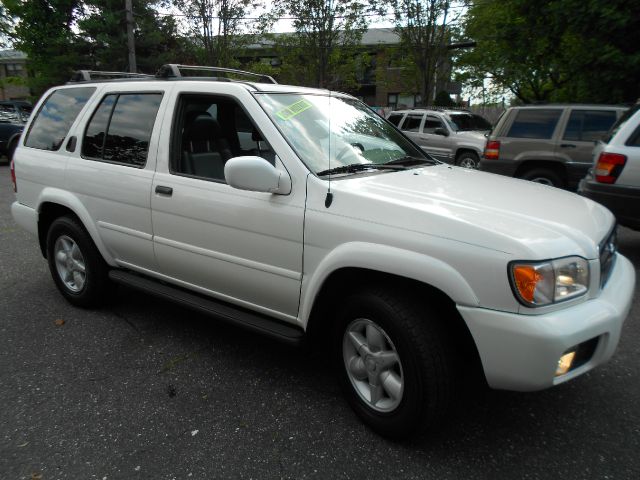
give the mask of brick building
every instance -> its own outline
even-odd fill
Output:
[[[0,100],[26,100],[31,95],[26,83],[27,75],[27,71],[26,67],[27,57],[25,53],[15,50],[0,50]]]

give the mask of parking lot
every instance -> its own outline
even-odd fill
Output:
[[[100,310],[82,310],[68,305],[55,288],[35,238],[16,226],[9,209],[14,197],[6,164],[0,165],[0,479],[114,479],[311,478],[356,479],[373,478],[468,479],[501,478],[634,479],[640,477],[640,298],[636,297],[616,355],[607,365],[553,390],[526,394],[480,390],[463,399],[457,415],[443,430],[407,443],[390,442],[369,431],[352,413],[342,398],[322,351],[295,350],[137,292],[120,290],[113,304]],[[640,233],[621,228],[619,249],[640,268]]]

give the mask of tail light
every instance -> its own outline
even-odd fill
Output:
[[[616,181],[626,163],[627,157],[624,155],[614,153],[602,152],[599,157],[596,165],[595,172],[596,181],[601,183],[612,184]]]
[[[495,160],[499,159],[499,155],[500,143],[499,141],[487,141],[484,152],[484,158],[486,159]]]
[[[13,185],[14,192],[17,192],[17,187],[15,171],[15,164],[13,158],[10,163],[10,170],[11,178]]]

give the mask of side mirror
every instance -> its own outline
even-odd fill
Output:
[[[439,127],[434,130],[434,134],[444,136],[449,136],[449,131],[444,128]]]
[[[273,165],[263,158],[256,156],[242,156],[232,158],[225,163],[224,172],[227,183],[234,188],[242,190],[280,194],[287,195],[291,190],[291,181],[288,172],[276,169]]]

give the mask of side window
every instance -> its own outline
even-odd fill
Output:
[[[415,132],[419,132],[420,125],[422,120],[422,115],[413,115],[409,114],[405,119],[401,127],[402,131]]]
[[[636,129],[625,143],[626,146],[639,147],[640,147],[640,126],[636,128]]]
[[[387,119],[388,121],[397,127],[398,127],[401,120],[404,114],[399,114],[395,113],[397,114],[391,114]]]
[[[616,120],[616,112],[603,110],[573,110],[566,127],[563,139],[571,141],[587,141],[589,142],[598,140],[604,137]]]
[[[230,97],[192,94],[183,94],[179,100],[174,121],[171,148],[171,173],[224,182],[224,165],[231,157],[251,155],[261,157],[275,165],[275,154],[245,111],[234,99]]]
[[[82,157],[100,160],[138,167],[143,167],[146,163],[150,138],[162,97],[161,93],[128,93],[126,94],[110,94],[105,96],[93,115],[85,132],[82,148]]]
[[[440,128],[445,128],[441,120],[435,117],[431,116],[427,116],[423,129],[423,133],[430,134],[434,133],[435,129]]]
[[[95,91],[95,87],[80,87],[56,90],[48,97],[40,109],[32,123],[26,137],[25,146],[45,150],[57,151],[64,141],[69,129],[88,100]]]
[[[5,122],[14,123],[19,121],[19,117],[15,107],[10,104],[0,104],[0,122]]]
[[[555,129],[562,112],[562,109],[522,109],[517,112],[516,117],[507,135],[509,137],[539,139],[548,139],[552,138]]]

